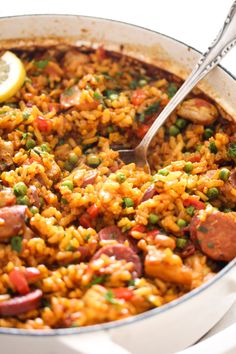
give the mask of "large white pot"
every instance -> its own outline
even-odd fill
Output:
[[[161,307],[134,317],[108,324],[62,330],[42,331],[31,331],[0,328],[0,341],[4,354],[13,354],[16,350],[20,354],[37,354],[98,353],[109,354],[114,353],[155,354],[168,354],[181,350],[197,341],[221,318],[234,302],[236,295],[236,274],[235,261],[232,261],[208,283],[177,300]],[[184,78],[196,62],[199,56],[199,52],[176,40],[146,29],[110,20],[67,15],[28,16],[0,18],[0,49],[13,47],[31,46],[37,43],[48,45],[58,43],[58,37],[62,37],[59,42],[72,43],[76,45],[86,44],[92,46],[97,46],[103,44],[106,48],[122,52],[158,66]],[[217,67],[200,86],[211,98],[215,99],[232,118],[236,120],[236,80],[222,68]],[[199,353],[210,353],[208,345],[206,352],[202,348]],[[31,37],[31,41],[23,41]]]

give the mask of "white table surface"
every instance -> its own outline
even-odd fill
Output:
[[[216,36],[232,3],[232,0],[128,0],[27,0],[1,0],[0,16],[6,16],[26,14],[75,14],[102,17],[132,23],[155,30],[176,38],[192,46],[201,51],[204,51]],[[220,322],[208,335],[218,332],[236,321],[236,303]],[[236,48],[221,62],[225,67],[236,76]],[[213,352],[208,354],[214,354]]]

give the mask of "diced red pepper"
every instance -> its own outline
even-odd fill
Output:
[[[130,300],[133,296],[134,294],[132,290],[130,289],[124,288],[120,287],[122,288],[114,288],[112,291],[116,299],[117,298],[126,300]]]
[[[147,132],[149,130],[150,126],[145,124],[142,124],[136,131],[136,136],[139,138],[143,138]]]
[[[200,201],[194,197],[190,197],[188,198],[183,201],[183,205],[186,207],[192,206],[197,209],[199,210],[204,209],[205,209],[206,206],[205,203],[204,203]]]
[[[33,282],[38,280],[39,279],[40,279],[41,274],[39,270],[37,268],[33,267],[27,267],[24,272],[25,277],[28,282]]]
[[[131,97],[131,103],[136,106],[138,106],[145,100],[146,96],[146,95],[143,89],[136,89],[133,93]]]
[[[147,234],[148,237],[153,237],[157,236],[160,232],[159,230],[155,229],[156,230],[149,231]]]
[[[14,268],[9,274],[9,278],[11,282],[15,288],[18,293],[22,295],[28,294],[30,291],[28,284],[28,283],[24,274],[22,271],[16,268]]]
[[[132,228],[130,232],[135,231],[143,233],[146,232],[146,227],[143,225],[137,225],[133,227]]]
[[[52,126],[52,122],[50,120],[46,119],[43,117],[39,115],[35,120],[35,122],[38,128],[41,132],[49,134],[51,132]]]
[[[90,220],[90,216],[86,213],[85,213],[79,218],[79,222],[81,225],[82,226],[86,228],[88,228],[92,227]]]
[[[187,160],[194,163],[195,162],[200,162],[201,158],[201,156],[199,155],[195,155],[193,156]]]
[[[99,212],[99,210],[96,204],[94,204],[90,206],[87,210],[87,212],[92,219],[96,218],[98,216]]]

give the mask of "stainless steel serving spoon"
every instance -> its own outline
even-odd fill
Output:
[[[235,0],[224,23],[223,27],[215,40],[205,53],[201,57],[199,61],[187,79],[179,89],[175,95],[163,110],[157,117],[148,131],[135,149],[118,150],[120,159],[126,163],[134,162],[139,167],[146,167],[150,173],[150,168],[147,159],[147,151],[152,140],[158,130],[164,123],[173,111],[197,84],[202,79],[207,75],[236,44],[236,2]]]

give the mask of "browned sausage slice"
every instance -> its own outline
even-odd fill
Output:
[[[130,237],[127,235],[121,232],[120,228],[115,225],[114,225],[103,228],[99,231],[98,236],[100,241],[109,240],[114,240],[120,243],[125,243],[125,241],[129,241],[129,245],[136,254],[138,251],[138,249],[135,240]]]
[[[98,250],[92,258],[92,259],[96,259],[100,258],[103,253],[109,257],[115,257],[115,259],[120,260],[126,260],[127,262],[131,262],[134,264],[134,268],[137,275],[139,277],[141,276],[142,270],[141,262],[139,257],[131,248],[126,246],[122,244],[114,244],[116,245],[111,245],[105,246]]]
[[[153,197],[156,193],[155,187],[156,186],[152,185],[144,192],[142,199],[141,198],[141,203],[146,201],[152,198],[153,198]]]
[[[84,189],[87,185],[91,184],[95,184],[94,183],[97,177],[98,173],[97,171],[89,171],[89,172],[85,178],[84,179],[82,186]]]
[[[42,296],[43,295],[42,290],[38,289],[33,291],[26,295],[17,297],[11,299],[6,301],[0,302],[0,316],[6,317],[11,316],[16,316],[21,314],[35,309],[39,306],[40,300]]]
[[[14,206],[1,208],[0,211],[0,239],[8,238],[10,237],[17,236],[18,232],[22,230],[25,225],[25,216],[27,207],[23,205],[16,205]]]
[[[236,255],[236,218],[234,213],[223,213],[218,211],[211,214],[205,215],[205,219],[201,220],[197,214],[192,220],[190,226],[190,233],[192,241],[200,248],[202,252],[212,259],[220,261],[231,261]]]
[[[112,225],[104,228],[99,231],[98,236],[100,241],[105,240],[116,240],[121,243],[123,243],[126,239],[125,235],[123,234],[122,233],[120,229],[116,225]]]

